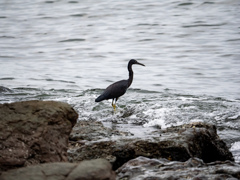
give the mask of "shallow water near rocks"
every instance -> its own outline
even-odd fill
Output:
[[[155,129],[192,122],[201,121],[215,124],[221,137],[227,143],[234,155],[236,161],[240,163],[240,80],[240,35],[239,30],[240,18],[240,4],[238,0],[202,1],[148,1],[97,1],[45,1],[41,0],[33,1],[24,0],[20,1],[0,1],[0,68],[0,103],[7,103],[34,99],[63,101],[72,105],[79,114],[79,120],[94,120],[103,122],[106,126],[131,132],[135,136],[145,136]],[[116,113],[112,112],[111,101],[95,103],[95,99],[109,84],[128,77],[127,66],[128,61],[133,58],[146,65],[145,67],[133,65],[134,77],[133,84],[124,96],[119,99]]]

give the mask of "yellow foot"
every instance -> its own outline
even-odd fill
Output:
[[[111,105],[113,106],[114,111],[116,111],[116,105],[115,104]]]

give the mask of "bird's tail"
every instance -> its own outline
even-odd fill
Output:
[[[99,102],[103,100],[105,100],[105,96],[101,95],[99,97],[95,99],[95,102]]]

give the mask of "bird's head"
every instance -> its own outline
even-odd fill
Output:
[[[140,63],[136,60],[135,59],[131,59],[129,62],[129,64],[136,64],[140,65],[145,66],[144,64]]]

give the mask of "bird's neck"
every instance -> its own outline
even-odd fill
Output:
[[[129,88],[132,83],[133,79],[133,75],[132,64],[128,64],[129,77],[128,82],[128,86]]]

